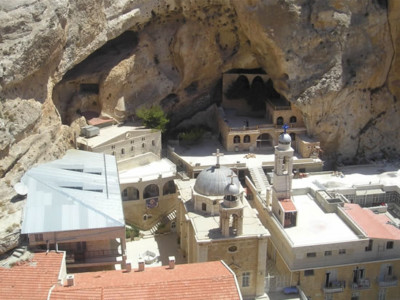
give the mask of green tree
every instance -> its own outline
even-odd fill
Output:
[[[169,121],[161,107],[158,105],[154,105],[149,108],[145,108],[143,107],[137,110],[136,114],[139,118],[143,120],[143,124],[148,128],[156,129],[160,129],[163,133],[164,132]]]

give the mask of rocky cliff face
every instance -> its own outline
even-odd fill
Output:
[[[371,159],[392,157],[398,153],[400,137],[395,129],[400,128],[398,113],[400,106],[400,80],[398,51],[400,44],[399,22],[400,4],[394,0],[367,0],[357,1],[335,0],[273,0],[269,1],[249,0],[166,0],[162,1],[136,0],[104,1],[90,0],[19,0],[0,3],[0,48],[0,174],[1,202],[6,203],[13,195],[12,187],[27,168],[36,163],[61,156],[65,149],[72,146],[73,133],[70,125],[78,121],[81,112],[90,110],[122,120],[134,114],[136,107],[157,102],[170,114],[172,127],[206,109],[220,98],[220,82],[222,73],[234,69],[263,69],[272,79],[275,89],[302,110],[309,134],[321,140],[325,158],[335,162],[355,162]]]

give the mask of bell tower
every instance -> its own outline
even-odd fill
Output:
[[[275,146],[275,164],[273,178],[273,185],[272,189],[273,193],[273,198],[282,199],[284,198],[288,199],[291,197],[293,162],[293,155],[294,151],[291,145],[291,139],[290,135],[286,132],[288,125],[283,125],[284,132],[280,134],[278,141],[278,146]]]
[[[278,144],[275,148],[275,164],[273,177],[272,196],[272,211],[284,227],[296,226],[297,211],[292,199],[292,192],[291,194],[292,187],[293,155],[294,151],[291,145],[291,136],[285,131],[289,128],[286,124],[283,126],[284,132],[279,135]]]

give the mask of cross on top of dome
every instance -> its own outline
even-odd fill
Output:
[[[230,178],[231,178],[231,183],[229,184],[233,185],[234,184],[233,179],[238,176],[232,171],[230,175],[226,176]]]
[[[212,153],[213,156],[216,156],[217,161],[216,163],[216,167],[219,168],[220,166],[219,158],[220,156],[224,156],[224,154],[219,152],[219,149],[216,149],[216,153]]]
[[[285,124],[281,127],[284,129],[284,133],[286,133],[286,132],[289,127],[287,124]]]

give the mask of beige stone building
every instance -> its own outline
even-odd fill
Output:
[[[231,268],[238,278],[239,286],[244,298],[258,297],[264,295],[264,280],[266,272],[266,265],[267,245],[269,233],[260,222],[248,203],[242,188],[235,174],[229,168],[220,166],[218,161],[216,165],[202,171],[195,180],[176,180],[180,200],[177,218],[177,229],[180,241],[180,246],[189,263],[222,260]]]
[[[172,162],[165,158],[161,159],[153,153],[148,153],[124,160],[118,163],[119,174],[125,219],[127,223],[133,224],[141,229],[146,230],[154,229],[153,232],[161,227],[169,227],[165,230],[172,229],[173,232],[175,228],[176,204],[176,189],[174,181],[176,177],[176,166]]]
[[[147,129],[142,126],[137,126],[130,124],[110,125],[109,123],[104,127],[98,128],[98,133],[92,136],[84,135],[77,138],[77,148],[88,151],[109,154],[115,156],[118,162],[132,157],[150,152],[155,153],[159,158],[161,155],[161,130]]]
[[[228,151],[241,151],[245,150],[251,152],[258,150],[263,150],[270,149],[278,143],[278,137],[282,130],[282,126],[286,123],[289,127],[288,132],[292,137],[294,149],[304,158],[317,157],[319,153],[319,142],[307,136],[307,132],[303,120],[301,112],[296,106],[277,94],[269,96],[263,96],[264,108],[255,111],[243,97],[235,97],[231,99],[227,96],[229,88],[236,85],[247,86],[250,91],[258,82],[258,86],[264,86],[268,83],[269,77],[265,74],[249,74],[237,73],[233,74],[225,73],[223,76],[223,101],[217,112],[217,118],[221,141],[224,147]]]
[[[119,264],[125,265],[125,225],[116,162],[113,156],[76,150],[69,150],[63,158],[31,169],[23,176],[22,181],[27,191],[27,200],[25,208],[21,233],[28,236],[30,246],[48,250],[66,250],[66,260],[68,268],[105,266]]]
[[[398,186],[388,188],[388,194],[370,184],[362,187],[345,187],[345,179],[339,184],[342,175],[336,173],[328,174],[325,185],[319,182],[317,178],[298,179],[294,188],[292,181],[292,158],[293,150],[290,145],[290,134],[284,133],[279,138],[279,142],[275,149],[275,165],[273,177],[273,184],[264,199],[247,177],[248,186],[255,196],[253,203],[259,213],[260,219],[271,233],[270,243],[268,243],[268,263],[266,285],[266,292],[285,290],[285,287],[296,286],[301,297],[309,299],[397,299],[400,294],[398,279],[400,268],[400,221],[398,211],[400,198],[393,190],[399,190]],[[328,189],[333,186],[334,190]]]

